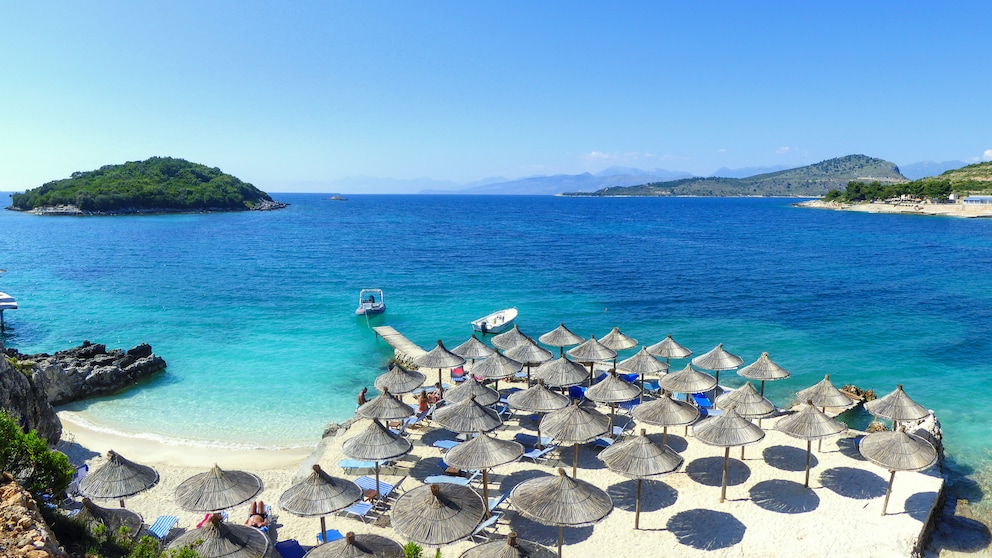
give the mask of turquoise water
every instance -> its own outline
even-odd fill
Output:
[[[381,373],[391,352],[353,312],[361,287],[383,288],[389,310],[372,322],[390,324],[427,349],[439,338],[451,348],[469,338],[470,321],[500,307],[518,306],[520,328],[535,337],[563,322],[580,335],[605,335],[613,326],[649,345],[669,334],[699,354],[720,343],[750,364],[764,351],[794,374],[790,380],[767,384],[767,395],[781,404],[828,373],[836,385],[851,383],[886,394],[901,382],[910,396],[937,413],[943,423],[950,467],[959,475],[975,473],[989,462],[988,428],[992,421],[992,299],[992,221],[867,214],[796,209],[783,199],[601,199],[545,197],[351,196],[347,203],[323,201],[320,195],[275,195],[292,206],[278,212],[117,217],[55,218],[0,211],[0,289],[18,297],[21,309],[8,313],[4,343],[25,352],[61,350],[87,340],[125,348],[147,341],[169,364],[167,371],[135,390],[79,405],[89,419],[107,428],[167,437],[258,446],[313,444],[325,424],[351,416],[357,392]],[[725,373],[720,380],[735,385],[736,377]]]

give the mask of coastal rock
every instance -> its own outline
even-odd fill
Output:
[[[4,473],[0,478],[0,542],[0,555],[14,557],[37,558],[64,558],[68,555],[61,549],[58,541],[40,514],[36,502],[9,474]]]
[[[33,374],[25,373],[31,369],[19,361],[15,363],[0,355],[0,408],[7,410],[20,424],[25,431],[36,430],[41,438],[51,445],[57,444],[62,432],[61,422],[48,400],[44,381],[35,381]],[[4,352],[3,344],[0,344],[0,352]]]

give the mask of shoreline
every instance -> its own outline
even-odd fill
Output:
[[[897,203],[881,202],[861,202],[852,204],[835,202],[828,202],[819,199],[795,203],[793,207],[882,214],[895,214],[954,217],[961,218],[992,218],[992,205],[955,203],[941,204],[922,203],[905,201]]]

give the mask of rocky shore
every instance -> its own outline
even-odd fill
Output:
[[[953,203],[934,203],[915,201],[886,202],[882,201],[851,203],[829,202],[817,199],[792,204],[794,207],[874,213],[921,215],[969,218],[992,218],[992,205]]]
[[[0,475],[0,556],[8,557],[41,558],[62,558],[67,555],[60,547],[58,541],[40,514],[37,503],[30,494],[26,491],[6,472]]]
[[[159,214],[182,213],[203,213],[245,211],[268,211],[282,209],[290,205],[283,202],[263,200],[252,207],[234,210],[223,208],[212,208],[201,210],[193,210],[169,208],[140,209],[136,208],[126,208],[110,211],[85,211],[74,205],[67,205],[45,206],[32,209],[25,212],[36,215],[57,216],[94,216],[117,215]],[[11,205],[8,210],[21,211]]]

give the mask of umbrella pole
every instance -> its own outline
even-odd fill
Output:
[[[438,383],[443,386],[442,381],[442,370],[440,367],[438,370]]]
[[[483,468],[482,474],[483,472],[484,494],[484,501],[486,504],[485,518],[488,519],[490,516],[489,506],[488,487],[488,468]]]
[[[883,509],[881,513],[882,517],[886,515],[887,504],[890,496],[895,474],[895,470],[891,471],[891,472],[883,505]]]
[[[807,440],[807,447],[806,468],[805,487],[809,489],[809,478],[811,455],[811,440]]]
[[[531,374],[530,363],[527,363],[527,388],[531,387]]]
[[[375,497],[378,498],[380,491],[380,468],[379,461],[375,461],[376,484],[376,493]]]
[[[326,524],[325,520],[325,516],[321,516],[320,518],[321,528],[321,540],[322,542],[326,542],[327,536]]]
[[[745,446],[741,446],[741,460],[742,462],[745,458]]]
[[[537,441],[536,445],[539,450],[543,448],[540,429],[541,418],[541,414],[539,411],[537,414],[538,418],[537,431]]]
[[[821,437],[818,441],[818,452],[822,452],[822,439]],[[824,406],[821,410],[824,414],[825,412],[825,407]]]
[[[761,383],[760,394],[763,398],[764,389],[765,385],[765,380],[761,380]]]
[[[611,403],[611,412],[609,428],[609,435],[612,439],[614,437],[613,430],[615,422],[615,403]]]
[[[722,488],[721,492],[720,503],[724,503],[725,499],[727,484],[728,475],[729,453],[729,445],[725,450],[724,467],[722,479]]]
[[[559,525],[558,536],[558,558],[561,558],[562,541],[562,537],[563,527]]]
[[[577,478],[577,465],[578,447],[578,443],[573,443],[573,478]]]
[[[594,370],[593,372],[594,363],[590,362],[589,365],[589,376],[588,380],[587,387],[591,387],[593,380],[593,376]]]
[[[667,445],[667,426],[664,426],[663,431],[663,445]]]
[[[641,499],[642,479],[638,477],[637,484],[637,493],[635,509],[635,529],[639,529],[639,517],[641,506]]]

